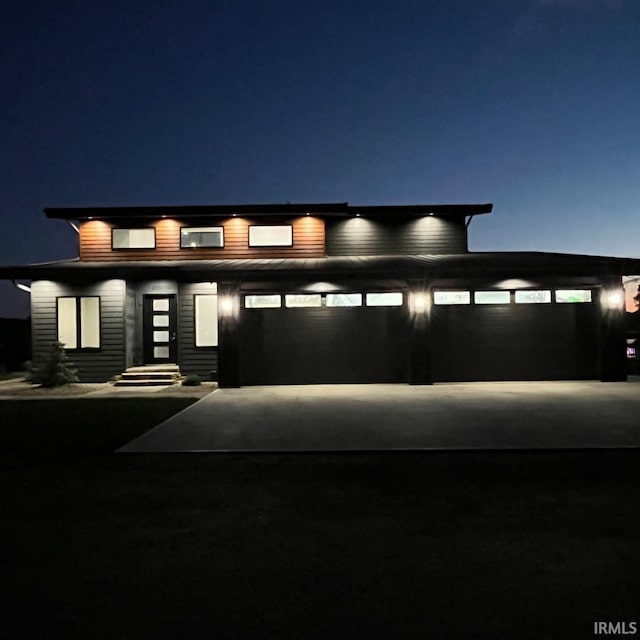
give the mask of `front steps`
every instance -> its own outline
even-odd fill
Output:
[[[179,366],[175,364],[169,364],[165,365],[150,365],[130,367],[117,377],[114,386],[140,387],[141,386],[154,386],[158,385],[169,386],[177,383],[181,377]]]

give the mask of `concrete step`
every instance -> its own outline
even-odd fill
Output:
[[[141,380],[174,380],[181,377],[179,372],[132,372],[126,371],[118,377],[122,380],[132,380],[136,379]]]
[[[140,386],[163,385],[168,386],[176,383],[181,377],[179,366],[175,364],[152,365],[136,366],[127,368],[124,373],[120,374],[115,381],[115,386]]]
[[[145,386],[170,386],[176,383],[178,379],[159,379],[161,380],[153,379],[118,379],[114,384],[114,386],[138,387]]]
[[[126,369],[124,373],[135,373],[158,372],[163,372],[180,373],[179,366],[176,364],[156,364],[152,365],[134,366]]]

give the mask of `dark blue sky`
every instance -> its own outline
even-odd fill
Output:
[[[362,204],[494,202],[494,213],[474,219],[470,231],[471,250],[537,250],[639,257],[640,157],[640,3],[636,0],[318,0],[118,1],[4,0],[0,5],[0,196],[0,264],[26,263],[75,257],[76,237],[65,223],[44,218],[43,206],[339,201]],[[28,296],[3,283],[0,289],[0,315],[26,315]]]

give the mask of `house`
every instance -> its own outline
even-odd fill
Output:
[[[472,219],[492,212],[492,204],[388,206],[353,206],[346,203],[286,204],[183,206],[46,208],[47,217],[70,224],[78,235],[79,257],[75,260],[0,268],[0,276],[28,289],[30,280],[34,366],[43,361],[52,340],[63,342],[83,381],[105,381],[134,365],[177,363],[182,372],[217,379],[221,386],[310,383],[425,383],[453,381],[571,379],[625,380],[626,356],[622,275],[639,272],[640,260],[537,252],[469,252],[467,239]]]

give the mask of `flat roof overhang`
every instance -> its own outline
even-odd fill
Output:
[[[260,281],[290,279],[310,281],[332,277],[346,279],[361,278],[382,279],[410,278],[427,280],[465,278],[469,279],[567,276],[574,277],[620,277],[640,273],[640,259],[530,252],[493,253],[455,255],[389,256],[265,259],[98,262],[85,262],[74,260],[0,268],[0,279],[61,280],[68,282],[92,282],[108,279],[142,280],[169,279],[188,282],[221,280],[236,281]]]
[[[348,217],[357,215],[376,217],[405,217],[430,215],[462,217],[491,213],[493,204],[431,204],[370,206],[366,205],[351,205],[345,203],[304,203],[258,204],[137,206],[112,207],[108,206],[68,207],[48,207],[44,209],[46,216],[53,219],[77,220],[92,219],[110,220],[121,219],[146,218],[157,219],[162,217],[189,218],[225,217],[236,215],[245,216],[298,216],[310,214],[332,217]]]

